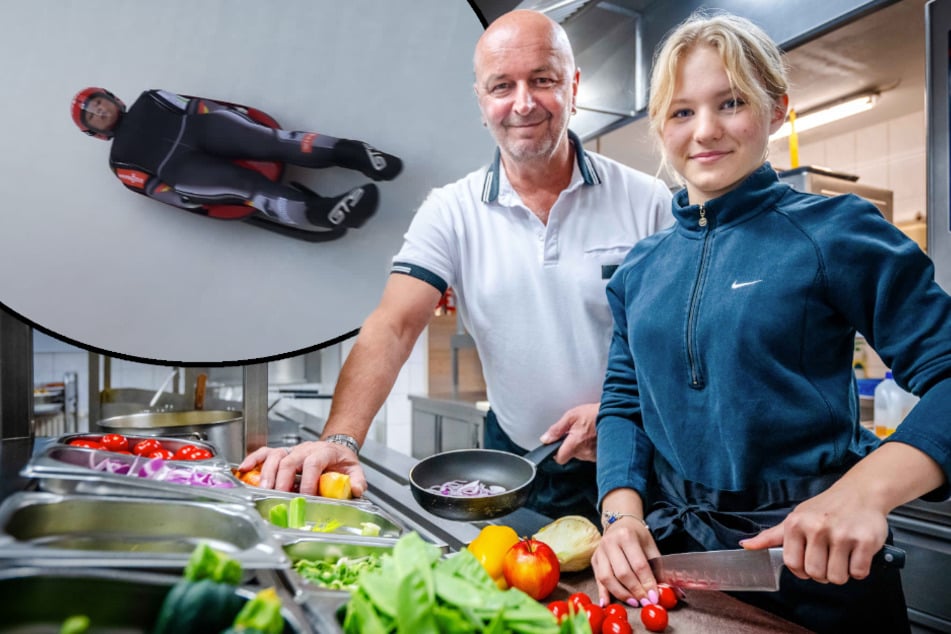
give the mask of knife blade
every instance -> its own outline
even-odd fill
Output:
[[[740,549],[671,554],[648,560],[655,578],[659,582],[686,589],[729,591],[775,591],[779,589],[783,561],[782,548],[778,547],[761,550],[748,550]],[[887,544],[873,559],[873,565],[902,568],[905,560],[905,551]]]

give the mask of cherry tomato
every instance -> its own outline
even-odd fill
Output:
[[[105,448],[101,443],[94,441],[86,439],[76,439],[69,442],[69,445],[83,448],[96,449],[100,450]]]
[[[547,608],[556,618],[559,624],[562,622],[565,617],[569,615],[569,606],[566,601],[556,600],[548,603]]]
[[[580,612],[584,606],[592,603],[590,598],[585,592],[577,592],[570,595],[567,600],[567,604],[574,606],[575,612]]]
[[[120,434],[112,433],[103,435],[99,442],[109,451],[117,451],[128,450],[128,441],[126,437]]]
[[[212,458],[213,456],[212,452],[206,448],[196,447],[187,457],[186,459],[191,460],[206,460]]]
[[[161,448],[144,455],[149,459],[159,458],[164,460],[168,460],[172,459],[174,454],[168,449]]]
[[[149,439],[143,440],[135,444],[132,450],[135,455],[147,455],[155,451],[163,449],[161,443],[156,439],[151,438]]]
[[[672,587],[665,585],[659,585],[658,589],[659,597],[659,604],[664,608],[668,610],[674,608],[678,603],[678,598],[676,593]]]
[[[185,444],[175,451],[174,456],[176,460],[181,460],[188,459],[191,453],[195,451],[198,447],[194,445],[190,444]]]
[[[611,603],[603,609],[605,619],[612,617],[616,617],[627,622],[627,611],[624,605],[617,603]]]
[[[602,623],[601,634],[632,634],[633,630],[626,617],[614,616],[606,617]]]
[[[585,612],[593,634],[600,634],[602,631],[602,625],[604,620],[604,616],[601,606],[589,603],[582,606],[581,609]]]
[[[653,632],[660,632],[667,628],[668,622],[668,615],[666,609],[659,605],[647,605],[641,609],[641,621],[647,629]]]

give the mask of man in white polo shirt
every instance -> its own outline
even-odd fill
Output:
[[[452,286],[464,324],[478,348],[491,408],[485,424],[484,446],[521,454],[541,444],[566,438],[554,459],[541,466],[527,506],[552,517],[582,513],[597,522],[595,470],[595,423],[612,328],[605,290],[607,280],[635,242],[670,223],[670,194],[664,183],[585,150],[567,125],[575,106],[579,77],[565,30],[541,13],[519,10],[503,15],[486,29],[475,50],[475,89],[484,121],[499,147],[491,164],[431,193],[416,214],[396,257],[379,306],[366,320],[338,380],[322,441],[302,443],[290,451],[262,448],[247,457],[241,468],[262,464],[262,485],[287,490],[301,471],[301,493],[313,493],[324,469],[349,473],[355,496],[367,486],[356,452],[444,291]]]

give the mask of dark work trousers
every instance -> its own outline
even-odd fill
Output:
[[[824,491],[851,465],[845,465],[835,472],[815,477],[764,482],[754,489],[742,491],[720,491],[682,479],[660,455],[655,453],[655,477],[651,487],[649,512],[646,518],[661,553],[669,553],[740,548],[739,542],[783,521],[795,505]],[[730,592],[736,598],[820,633],[880,632],[892,634],[906,633],[910,630],[899,570],[874,567],[865,580],[852,580],[841,586],[799,579],[783,568],[778,592]]]
[[[600,526],[600,516],[597,510],[597,491],[595,463],[573,459],[563,466],[558,464],[550,457],[537,468],[536,475],[526,506],[531,509],[554,519],[567,515],[581,515],[591,520],[596,526]],[[486,416],[483,435],[484,448],[504,451],[521,456],[526,454],[530,449],[523,448],[514,443],[501,428],[494,413],[490,410]]]

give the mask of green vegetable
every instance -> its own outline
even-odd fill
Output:
[[[362,557],[352,558],[342,557],[335,561],[326,561],[302,559],[295,562],[294,568],[305,579],[320,586],[335,590],[343,590],[350,591],[356,589],[359,576],[366,571],[379,569],[381,559],[379,555],[371,554]]]
[[[290,501],[288,506],[287,527],[294,529],[299,529],[304,527],[306,523],[306,499],[302,497],[296,497]]]
[[[281,634],[284,629],[284,619],[281,613],[281,601],[273,587],[262,590],[256,594],[254,598],[246,603],[236,617],[231,627],[223,634]]]
[[[360,534],[363,536],[378,536],[381,531],[381,527],[375,523],[369,522],[360,522],[361,530]]]
[[[215,550],[202,541],[193,551],[186,565],[183,577],[189,581],[196,581],[207,579],[227,584],[236,585],[240,583],[242,575],[242,570],[239,562],[224,553]]]
[[[236,593],[234,586],[205,579],[198,581],[182,580],[172,587],[165,599],[160,610],[153,634],[207,634],[211,632],[219,632],[231,624],[246,601]]]
[[[332,532],[336,530],[342,526],[342,524],[339,520],[331,519],[326,521],[315,523],[311,530],[314,532]]]
[[[288,505],[281,503],[270,508],[269,513],[269,521],[273,524],[279,527],[286,528],[288,527]]]
[[[67,618],[63,623],[59,631],[59,634],[85,634],[89,629],[91,625],[91,622],[89,617],[85,615],[74,615]]]
[[[438,548],[426,542],[416,533],[408,533],[398,540],[391,554],[382,555],[379,569],[366,571],[358,577],[357,586],[347,604],[343,620],[343,630],[349,634],[452,632],[462,634],[485,632],[524,634],[591,634],[586,617],[565,619],[560,627],[555,617],[543,605],[518,589],[500,590],[473,554],[465,549],[445,559]]]

